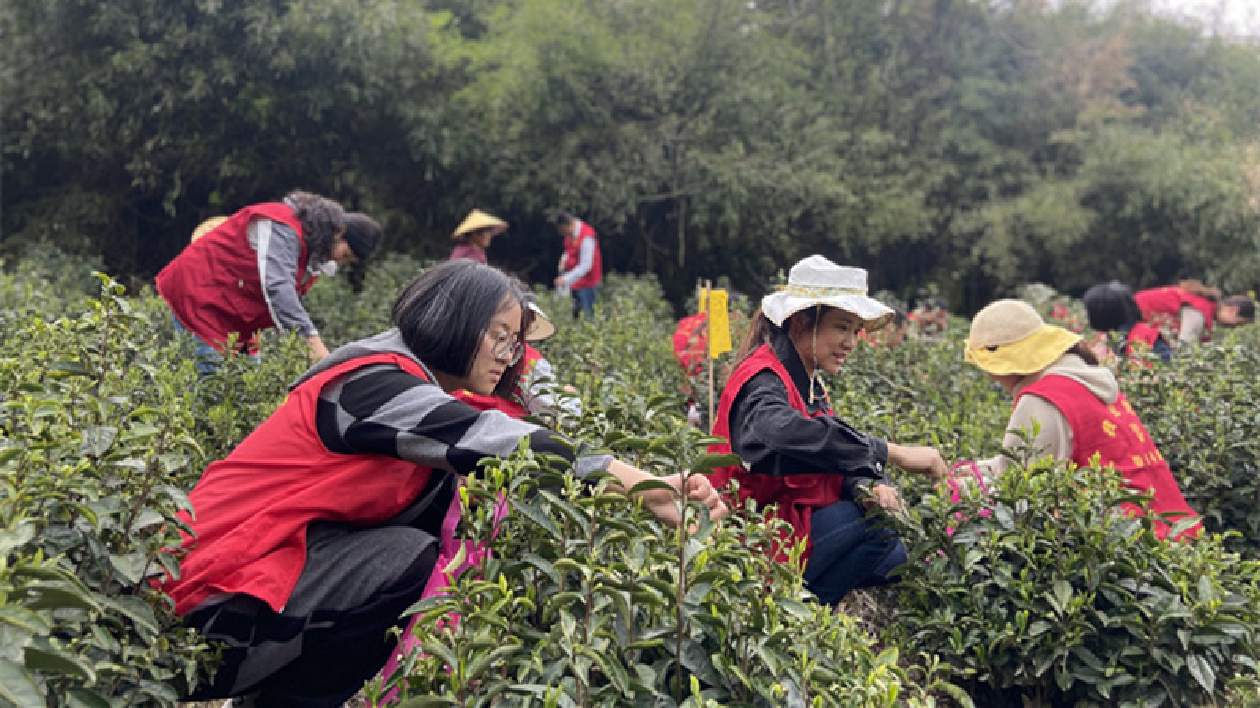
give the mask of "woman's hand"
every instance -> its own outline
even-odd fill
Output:
[[[1100,364],[1110,365],[1114,363],[1115,355],[1105,340],[1096,340],[1087,346]]]
[[[684,478],[680,473],[669,476],[654,478],[671,486],[677,491],[672,493],[661,489],[650,490],[642,493],[644,504],[656,517],[675,527],[680,522],[677,495],[683,491]],[[712,520],[717,520],[727,515],[728,510],[717,491],[713,488],[706,476],[702,474],[691,474],[685,479],[687,500],[699,502],[707,508]]]
[[[876,503],[885,510],[892,511],[899,511],[901,508],[901,503],[896,489],[886,484],[877,484],[869,488],[869,496],[868,501]]]
[[[890,462],[908,471],[924,474],[934,479],[942,479],[948,475],[948,466],[937,449],[926,446],[904,446],[889,442],[888,447],[888,458]]]
[[[646,507],[661,520],[675,526],[680,522],[678,503],[678,496],[685,491],[688,500],[701,502],[709,511],[711,519],[716,520],[727,515],[728,510],[706,476],[699,474],[693,474],[686,477],[685,484],[683,475],[677,474],[661,477],[656,476],[614,459],[607,471],[615,477],[623,490],[629,490],[641,482],[650,480],[662,482],[670,486],[674,490],[652,489],[639,493]]]
[[[312,335],[307,338],[308,350],[308,355],[313,364],[329,356],[329,352],[322,340],[318,335]]]

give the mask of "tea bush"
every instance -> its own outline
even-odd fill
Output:
[[[772,530],[751,510],[718,525],[693,508],[686,519],[696,527],[690,535],[668,529],[643,510],[627,510],[624,496],[607,493],[602,484],[589,495],[574,478],[549,475],[527,449],[510,460],[490,462],[484,479],[470,481],[463,498],[475,509],[462,520],[465,536],[488,540],[493,555],[479,568],[464,571],[447,594],[418,603],[420,648],[403,662],[402,672],[370,695],[397,688],[403,706],[532,706],[873,706],[934,704],[929,692],[954,689],[938,679],[935,665],[904,669],[896,646],[879,650],[854,620],[810,601],[799,575],[767,554]],[[650,468],[706,470],[720,460],[699,454],[710,440],[692,432],[655,440],[623,438],[615,445],[647,453]],[[511,499],[507,516],[496,522],[495,501]]]
[[[688,541],[610,493],[579,494],[574,479],[544,476],[541,487],[526,474],[542,464],[527,451],[494,465],[466,493],[480,504],[464,520],[465,535],[491,543],[491,561],[459,578],[451,594],[420,605],[423,650],[405,659],[411,673],[394,681],[415,705],[550,705],[910,705],[1029,702],[1034,705],[1254,704],[1260,517],[1260,405],[1254,394],[1260,331],[1248,327],[1182,353],[1169,367],[1120,367],[1120,381],[1211,533],[1189,544],[1157,544],[1142,521],[1111,517],[1108,510],[1126,496],[1108,474],[1033,463],[1006,476],[994,491],[992,518],[981,517],[979,498],[952,505],[920,478],[900,479],[909,510],[893,519],[913,550],[885,627],[872,629],[811,602],[796,573],[767,559],[767,525],[749,509],[716,526],[696,517],[696,538]],[[181,629],[146,576],[173,565],[185,495],[208,462],[223,457],[285,398],[288,384],[308,365],[302,341],[265,337],[261,358],[234,357],[199,382],[186,345],[173,334],[168,308],[147,289],[129,297],[110,279],[90,276],[91,264],[49,251],[38,261],[8,261],[0,276],[0,706],[170,704],[215,651]],[[539,292],[559,331],[541,346],[562,381],[578,389],[583,411],[552,421],[577,438],[660,473],[705,467],[705,438],[680,420],[685,380],[672,355],[673,317],[652,277],[610,276],[591,320],[571,320],[570,300]],[[911,343],[892,349],[861,345],[829,385],[834,408],[861,429],[901,442],[939,445],[950,460],[995,455],[1012,401],[961,356],[961,322],[944,344]],[[373,263],[355,288],[353,278],[324,279],[310,292],[311,310],[330,348],[381,330],[397,291],[423,267],[410,258],[389,257]],[[513,499],[496,537],[488,513],[501,490]]]
[[[171,620],[166,599],[146,578],[176,564],[168,549],[178,544],[180,524],[174,513],[189,506],[184,492],[204,461],[192,433],[191,366],[183,366],[150,328],[151,320],[122,295],[122,287],[102,276],[101,295],[85,313],[50,320],[29,316],[8,324],[0,350],[0,469],[3,479],[0,504],[0,697],[16,706],[171,704],[206,652],[205,644]]]
[[[1218,532],[1233,531],[1240,535],[1226,539],[1230,548],[1252,558],[1260,558],[1260,406],[1256,394],[1256,381],[1260,368],[1260,334],[1255,326],[1227,334],[1214,344],[1200,346],[1178,356],[1173,366],[1161,366],[1150,372],[1130,367],[1122,372],[1121,383],[1178,479],[1189,504],[1205,516],[1207,527]]]
[[[350,272],[347,277],[321,278],[307,296],[307,307],[321,336],[330,348],[373,335],[389,327],[391,308],[400,291],[429,265],[405,255],[392,255],[371,261],[361,273]]]
[[[1260,565],[1224,551],[1220,537],[1207,534],[1196,540],[1178,543],[1157,540],[1149,518],[1129,518],[1115,511],[1120,503],[1143,500],[1122,487],[1115,471],[1092,468],[1074,469],[1045,460],[1011,468],[993,485],[988,496],[974,493],[954,505],[942,496],[933,496],[896,521],[916,562],[906,567],[894,631],[899,640],[941,656],[972,682],[969,690],[984,704],[1065,705],[1203,705],[1225,698],[1230,688],[1255,690],[1257,633],[1260,628]]]
[[[540,304],[557,325],[557,335],[537,346],[557,370],[561,382],[577,388],[583,400],[599,404],[617,401],[628,403],[627,396],[644,401],[656,395],[670,396],[681,411],[684,382],[683,372],[673,359],[671,336],[675,327],[671,311],[656,280],[650,276],[638,278],[613,274],[606,278],[596,302],[594,317],[573,320],[571,299],[549,293],[541,293]],[[623,405],[623,411],[648,410],[639,405]]]
[[[150,293],[138,298],[126,297],[121,286],[106,277],[92,278],[86,264],[54,252],[47,262],[24,262],[0,279],[0,312],[6,317],[0,344],[0,475],[0,675],[0,705],[172,705],[200,664],[213,659],[213,650],[173,620],[167,600],[147,580],[177,563],[169,550],[178,546],[181,525],[174,513],[187,507],[186,493],[208,462],[222,456],[283,400],[287,384],[305,367],[303,347],[278,337],[268,343],[269,356],[257,363],[242,357],[227,359],[221,372],[198,383],[188,349],[174,335],[167,307]],[[97,281],[97,297],[90,300],[79,276]]]
[[[8,258],[0,257],[0,318],[16,320],[17,316],[28,315],[51,320],[68,313],[76,314],[84,308],[86,301],[99,292],[99,283],[91,275],[99,266],[93,261],[68,254],[52,246],[43,244],[29,244]]]

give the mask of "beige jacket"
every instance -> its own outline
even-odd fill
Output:
[[[1018,401],[1012,413],[1002,444],[1004,450],[1022,451],[1026,443],[1014,432],[1023,429],[1031,436],[1036,422],[1040,424],[1039,432],[1028,440],[1035,457],[1048,456],[1063,460],[1071,459],[1073,447],[1072,430],[1066,418],[1060,410],[1047,400],[1034,394],[1019,397],[1021,390],[1046,375],[1053,374],[1067,377],[1083,385],[1106,404],[1115,403],[1119,394],[1119,388],[1113,373],[1105,367],[1089,365],[1076,354],[1066,353],[1041,372],[1026,376],[1016,384],[1013,392]],[[1002,455],[979,461],[977,465],[987,481],[991,481],[1003,472],[1010,459]]]

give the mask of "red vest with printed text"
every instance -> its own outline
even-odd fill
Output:
[[[1050,374],[1025,387],[1019,395],[1036,395],[1050,402],[1065,416],[1072,430],[1073,448],[1071,459],[1078,466],[1088,466],[1096,453],[1102,464],[1114,466],[1131,490],[1151,493],[1150,511],[1157,513],[1176,512],[1194,516],[1162,455],[1123,394],[1112,404],[1106,405],[1084,385],[1068,377]],[[1167,536],[1170,527],[1156,519],[1154,526],[1157,536],[1162,539]],[[1179,539],[1194,538],[1202,527],[1197,524],[1181,533]],[[1133,504],[1125,503],[1125,510],[1134,515],[1142,515],[1147,511]]]
[[[451,395],[456,398],[481,411],[498,410],[514,418],[521,419],[531,414],[520,401],[521,395],[519,381],[517,388],[514,392],[516,398],[508,398],[496,395],[480,395],[461,389]],[[525,362],[521,375],[522,379],[532,369],[535,362],[542,358],[542,354],[526,343],[524,356]]]
[[[226,458],[210,465],[189,495],[195,518],[182,514],[195,533],[195,538],[185,537],[179,579],[166,581],[164,588],[176,602],[176,614],[185,615],[210,596],[221,593],[244,593],[262,600],[277,612],[285,605],[306,563],[306,528],[316,520],[354,523],[365,528],[380,524],[403,512],[426,487],[432,468],[383,455],[345,454],[329,451],[321,442],[316,425],[317,400],[324,385],[339,375],[373,364],[391,363],[422,379],[427,378],[418,362],[398,354],[383,353],[356,358],[333,367],[300,384],[268,419],[243,440]]]
[[[295,287],[299,296],[305,295],[317,277],[307,272],[308,249],[300,222],[292,208],[282,203],[265,203],[243,208],[215,228],[191,243],[157,275],[156,288],[181,324],[199,338],[224,352],[225,344],[234,333],[238,344],[252,347],[258,332],[274,326],[261,282],[257,252],[249,245],[247,231],[250,223],[261,218],[289,225],[297,233],[301,247]]]
[[[564,239],[564,262],[562,270],[568,272],[576,268],[580,261],[580,253],[582,242],[590,238],[594,243],[592,266],[588,273],[572,284],[571,289],[578,290],[593,288],[602,282],[602,257],[597,235],[593,228],[584,222],[578,221],[573,235]]]
[[[840,501],[844,476],[838,473],[800,474],[778,477],[750,472],[740,464],[712,471],[709,476],[714,487],[720,490],[726,488],[731,480],[739,481],[739,506],[751,498],[762,508],[776,505],[770,515],[787,522],[791,527],[774,553],[780,562],[788,561],[788,550],[802,538],[806,544],[802,561],[808,561],[812,551],[812,541],[810,537],[812,512]],[[831,410],[822,410],[811,414],[785,367],[777,358],[769,345],[762,345],[737,367],[726,384],[719,403],[713,434],[726,439],[724,443],[711,446],[707,452],[714,454],[731,454],[729,423],[730,410],[740,390],[754,376],[764,370],[770,369],[782,380],[787,390],[789,405],[804,416],[813,418],[832,414]]]
[[[1214,323],[1216,304],[1213,300],[1196,295],[1179,286],[1168,286],[1138,291],[1134,297],[1140,309],[1143,320],[1157,327],[1162,324],[1179,327],[1180,310],[1184,306],[1190,306],[1202,313],[1205,319],[1204,340],[1209,340]]]

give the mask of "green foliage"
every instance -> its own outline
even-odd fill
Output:
[[[950,340],[943,344],[908,342],[893,349],[861,345],[849,356],[838,378],[828,382],[834,411],[861,430],[904,444],[925,444],[939,447],[946,459],[971,459],[996,444],[1009,416],[1010,403],[1001,390],[976,368],[963,360],[961,345],[962,326],[951,322]]]
[[[173,705],[200,665],[212,662],[216,653],[172,616],[169,601],[149,580],[177,568],[176,549],[184,526],[175,513],[188,509],[187,493],[207,463],[223,456],[284,399],[288,385],[306,366],[304,344],[277,338],[265,344],[268,356],[257,363],[245,357],[228,358],[219,372],[198,383],[186,341],[174,339],[168,307],[154,296],[124,298],[122,286],[105,276],[91,277],[86,264],[53,250],[42,249],[0,279],[0,391],[0,527],[0,684],[0,705]],[[84,278],[97,282],[91,299]]]
[[[90,275],[97,263],[72,256],[50,244],[35,244],[19,250],[12,259],[0,259],[0,323],[17,322],[26,317],[53,319],[68,313],[77,313],[89,298],[99,290],[99,282]],[[0,330],[0,337],[5,336],[6,327]]]
[[[191,367],[177,365],[154,332],[152,315],[123,297],[120,285],[101,275],[100,296],[86,312],[50,321],[31,316],[7,325],[0,351],[0,389],[6,392],[0,412],[0,624],[5,649],[0,659],[0,695],[9,705],[87,705],[155,703],[170,705],[178,696],[177,687],[189,681],[207,646],[172,620],[166,599],[147,579],[177,566],[170,550],[178,545],[181,524],[175,513],[190,508],[184,492],[204,461],[194,434],[190,396]]]
[[[571,476],[557,477],[527,450],[509,460],[489,462],[484,479],[472,480],[461,496],[475,510],[463,518],[464,537],[487,540],[493,554],[477,569],[462,573],[448,594],[426,599],[412,609],[421,614],[415,630],[422,641],[386,688],[399,687],[402,705],[510,705],[657,706],[871,706],[932,704],[912,677],[931,684],[936,671],[900,667],[895,646],[880,651],[854,620],[809,601],[799,574],[768,556],[773,530],[753,511],[717,525],[693,507],[685,518],[695,526],[690,535],[665,527],[641,509],[627,512],[624,496],[608,492],[602,482],[591,492]],[[621,438],[613,447],[645,452],[662,471],[686,467],[702,472],[714,463],[699,454],[708,440],[693,432],[666,438]],[[496,499],[510,499],[507,517],[495,522]]]
[[[763,553],[770,527],[751,509],[715,526],[690,509],[695,535],[690,541],[606,488],[586,494],[573,478],[539,473],[546,462],[524,450],[470,482],[462,536],[489,542],[491,559],[459,578],[451,594],[419,605],[421,651],[406,658],[407,674],[395,680],[416,705],[483,704],[581,705],[930,705],[1030,701],[1044,705],[1131,705],[1163,697],[1164,705],[1249,704],[1257,697],[1255,627],[1260,627],[1257,405],[1250,391],[1260,364],[1254,326],[1180,352],[1173,365],[1119,370],[1121,384],[1210,532],[1194,543],[1156,543],[1142,521],[1114,517],[1109,510],[1127,497],[1110,474],[1033,463],[1002,478],[989,502],[972,496],[953,506],[925,483],[898,478],[910,510],[895,520],[912,551],[886,627],[870,627],[813,603],[797,575]],[[73,258],[50,251],[0,272],[0,666],[0,705],[172,704],[199,667],[213,663],[215,651],[182,630],[147,577],[173,565],[187,493],[206,464],[225,455],[285,398],[288,384],[308,365],[301,341],[266,337],[260,359],[229,357],[220,372],[198,381],[186,342],[173,336],[168,308],[147,290],[132,298]],[[707,439],[681,422],[684,381],[670,350],[674,321],[657,279],[613,276],[604,285],[592,320],[572,320],[570,300],[540,293],[559,333],[542,345],[562,383],[574,384],[583,402],[580,416],[562,411],[553,422],[587,444],[659,473],[705,469]],[[829,385],[835,410],[861,430],[899,442],[938,445],[951,460],[994,454],[1010,411],[1009,397],[960,356],[965,324],[955,320],[944,344],[913,342],[891,349],[860,345]],[[421,268],[415,259],[386,257],[371,265],[357,292],[351,279],[324,280],[311,292],[311,306],[331,347],[380,330],[397,290]],[[501,491],[511,510],[494,534],[490,513]]]
[[[514,225],[490,255],[538,281],[550,280],[560,246],[547,217],[571,208],[597,226],[610,269],[655,273],[672,303],[682,303],[698,277],[730,276],[747,293],[768,290],[766,275],[812,252],[871,267],[876,285],[908,297],[926,282],[946,283],[949,299],[965,311],[1032,279],[1072,292],[1115,276],[1141,287],[1196,276],[1235,291],[1254,287],[1260,274],[1256,189],[1260,187],[1260,53],[1253,42],[1229,41],[1151,14],[1141,3],[954,2],[659,0],[596,3],[573,0],[319,0],[127,0],[105,4],[68,0],[13,0],[0,9],[3,116],[4,238],[103,256],[112,271],[149,278],[176,254],[198,222],[301,185],[372,213],[385,224],[388,245],[428,259],[447,255],[451,228],[474,206],[490,209]]]
[[[4,237],[27,241],[49,240],[75,251],[104,254],[110,268],[151,276],[182,248],[200,220],[256,202],[276,199],[293,186],[326,193],[379,212],[389,165],[399,164],[395,148],[407,129],[391,119],[390,107],[399,93],[421,94],[427,60],[423,46],[427,20],[415,3],[386,1],[252,2],[124,0],[104,5],[73,0],[15,0],[0,10],[0,27],[5,35],[0,90],[4,94]]]
[[[405,256],[394,254],[370,263],[363,273],[352,273],[352,277],[321,278],[308,294],[306,305],[322,337],[331,348],[381,332],[391,326],[390,317],[391,308],[400,291],[430,264]]]
[[[1260,364],[1260,329],[1249,327],[1219,339],[1217,344],[1200,346],[1178,356],[1175,366],[1158,368],[1155,372],[1132,370],[1123,371],[1121,384],[1180,482],[1187,501],[1205,517],[1208,528],[1218,532],[1237,532],[1224,541],[1232,549],[1252,558],[1260,558],[1260,418],[1253,393],[1255,374]]]
[[[680,412],[684,376],[673,357],[671,339],[675,325],[657,282],[653,277],[635,278],[616,275],[606,278],[596,302],[594,318],[572,319],[572,299],[549,296],[540,297],[540,304],[558,326],[557,334],[537,346],[563,377],[563,382],[577,388],[582,399],[599,408],[620,409],[606,413],[596,413],[582,424],[583,432],[608,429],[654,432],[660,428],[623,427],[632,423],[647,423],[654,408],[649,402],[662,395],[675,401]],[[632,421],[625,418],[632,415],[639,419]]]
[[[1220,536],[1207,535],[1185,543],[1159,541],[1148,519],[1127,518],[1115,510],[1120,503],[1142,501],[1121,487],[1117,473],[1094,468],[1072,469],[1045,461],[1009,469],[985,496],[973,492],[954,505],[943,496],[931,496],[897,523],[911,551],[893,632],[900,640],[941,656],[972,683],[973,695],[985,702],[1033,705],[1199,705],[1227,699],[1231,689],[1256,687],[1256,632],[1260,622],[1260,589],[1255,582],[1260,565],[1225,552]]]

